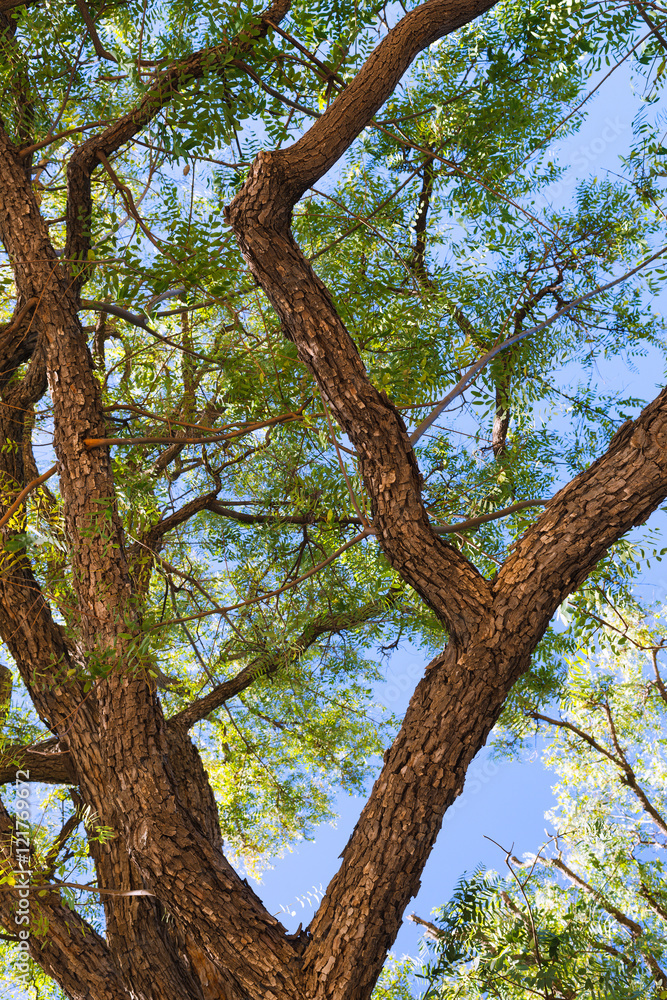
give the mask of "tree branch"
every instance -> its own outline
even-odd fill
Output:
[[[440,415],[473,381],[479,372],[489,364],[498,354],[522,340],[549,327],[576,307],[627,280],[656,260],[664,256],[667,251],[667,247],[662,247],[639,264],[619,277],[599,286],[567,303],[546,320],[505,340],[492,348],[473,364],[454,387],[435,407],[410,435],[410,441],[414,446],[428,429]]]
[[[612,738],[616,752],[614,755],[588,733],[567,720],[552,718],[536,711],[528,711],[527,714],[533,719],[543,721],[555,727],[565,729],[586,743],[594,750],[614,764],[623,775],[621,781],[630,789],[641,804],[644,810],[651,818],[662,833],[667,836],[667,822],[653,805],[638,781],[635,773],[617,739],[611,713],[606,705],[606,712]]]
[[[295,515],[274,515],[252,514],[233,509],[232,501],[227,502],[214,499],[206,503],[206,508],[212,512],[248,525],[271,524],[279,525],[283,524],[306,525],[320,523],[327,523],[327,518],[323,516]],[[433,532],[439,535],[448,534],[455,534],[461,531],[478,527],[483,524],[512,515],[530,507],[545,506],[549,503],[548,498],[520,501],[505,508],[461,521],[448,524],[432,523]],[[337,524],[345,526],[351,525],[362,526],[360,517],[343,517],[335,519]]]
[[[99,58],[111,61],[117,63],[118,61],[116,57],[105,49],[98,35],[95,24],[89,12],[84,0],[74,0],[88,31],[95,51]]]
[[[416,56],[434,42],[476,18],[495,5],[494,0],[428,0],[403,17],[372,52],[357,75],[336,98],[318,121],[292,147],[274,154],[274,160],[285,167],[286,198],[292,205],[335,164],[386,101]]]
[[[614,905],[598,890],[578,875],[559,858],[547,858],[538,855],[536,859],[530,861],[531,865],[536,863],[544,867],[555,868],[563,874],[573,884],[595,898],[605,910],[611,915],[635,937],[640,937],[644,932],[643,927]]]
[[[569,881],[597,900],[601,907],[629,931],[633,938],[638,939],[644,938],[645,934],[644,928],[612,903],[598,890],[579,876],[559,858],[543,858],[538,856],[535,862],[543,866],[555,868],[564,874]],[[653,975],[655,981],[662,987],[667,987],[667,976],[658,963],[648,945],[644,940],[639,940],[640,952],[646,961]]]
[[[267,420],[248,424],[237,430],[224,433],[215,433],[204,436],[190,437],[184,436],[150,436],[134,438],[85,438],[83,442],[85,447],[89,450],[114,444],[132,445],[145,444],[169,444],[174,443],[182,445],[218,443],[236,439],[257,430],[273,427],[281,423],[303,419],[303,412],[282,414]]]
[[[33,296],[16,311],[11,321],[0,329],[0,387],[4,387],[22,363],[29,359],[34,349],[37,337],[37,331],[33,323],[34,315],[32,311],[38,304],[38,298]]]
[[[4,527],[11,519],[14,514],[19,510],[28,495],[58,472],[58,463],[57,463],[44,473],[26,485],[0,519],[0,529]]]
[[[137,106],[108,127],[105,131],[90,138],[75,151],[68,165],[67,232],[65,259],[74,261],[86,259],[90,246],[89,219],[92,209],[90,182],[93,170],[101,162],[99,152],[108,157],[138,134],[179,91],[204,75],[205,71],[213,71],[222,66],[223,72],[230,53],[240,54],[251,50],[257,38],[263,37],[269,29],[269,21],[279,24],[287,14],[292,0],[275,0],[257,19],[257,31],[253,33],[248,26],[241,37],[235,37],[231,42],[202,50],[162,71],[156,81],[148,90]],[[79,288],[85,279],[83,271],[78,280]]]
[[[46,895],[31,899],[28,945],[29,954],[33,961],[59,984],[71,1000],[130,1000],[130,993],[126,991],[107,945],[100,935],[78,914],[62,904],[59,892],[48,885]],[[17,870],[17,887],[2,886],[5,891],[0,892],[0,921],[6,930],[13,932],[24,929],[25,925],[15,922],[19,904],[19,889],[25,880],[20,875],[33,869],[32,863],[27,860],[27,855],[32,853],[22,839],[17,838],[14,822],[4,806],[0,802],[0,860],[10,869]],[[39,919],[48,921],[48,932],[45,936],[37,931]],[[16,857],[20,848],[23,857]],[[34,891],[42,888],[35,884]]]
[[[41,0],[0,0],[0,12],[5,12],[21,6],[27,6],[32,3],[41,2]]]
[[[306,650],[324,635],[350,630],[382,614],[398,600],[398,592],[390,591],[387,595],[352,612],[323,615],[310,622],[286,651],[278,653],[271,651],[257,657],[234,677],[220,684],[207,694],[173,716],[168,724],[188,729],[232,698],[241,693],[261,677],[270,677],[282,668],[297,662]]]
[[[500,571],[494,586],[494,609],[508,634],[524,634],[527,650],[532,650],[558,607],[585,579],[610,547],[634,526],[644,523],[651,513],[665,500],[667,489],[667,388],[633,421],[627,421],[612,439],[607,452],[560,491],[549,503],[545,511],[516,544]]]
[[[80,299],[80,305],[81,309],[108,313],[124,320],[132,325],[142,328],[155,335],[155,331],[150,326],[146,318],[140,315],[131,312],[114,304],[85,299]]]

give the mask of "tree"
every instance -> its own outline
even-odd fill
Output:
[[[547,739],[546,761],[558,776],[557,807],[548,814],[553,834],[538,852],[518,860],[509,849],[505,857],[510,874],[505,878],[480,870],[461,882],[452,901],[440,911],[436,924],[429,924],[431,959],[425,966],[426,998],[499,996],[524,1000],[537,994],[547,1000],[568,1000],[573,997],[663,997],[667,991],[664,882],[665,814],[665,761],[664,608],[655,615],[626,607],[612,610],[595,648],[571,657],[563,682],[560,711],[553,712],[527,698],[523,702],[523,725],[511,724],[514,741],[527,738],[529,724],[537,722]],[[399,966],[393,974],[398,983],[410,971]]]
[[[19,696],[6,715],[3,778],[55,784],[49,820],[32,831],[29,948],[33,963],[73,998],[368,998],[450,804],[536,648],[549,660],[553,612],[588,579],[589,593],[623,587],[624,536],[667,497],[667,396],[665,391],[633,418],[638,401],[600,397],[586,384],[571,392],[576,438],[536,427],[530,411],[563,393],[550,378],[558,366],[660,343],[661,322],[644,305],[646,267],[660,256],[660,147],[639,141],[630,184],[585,182],[573,211],[536,203],[558,171],[541,151],[577,125],[577,106],[591,63],[612,49],[606,18],[612,17],[621,57],[634,50],[639,24],[649,70],[663,42],[659,30],[639,5],[613,8],[430,0],[397,20],[383,7],[214,6],[198,12],[183,4],[19,4],[2,0],[2,101],[0,227],[8,267],[2,347],[3,564],[0,579],[0,633],[15,665]],[[419,682],[332,883],[308,929],[288,936],[222,851],[223,832],[235,856],[258,857],[326,816],[336,786],[360,787],[386,732],[367,718],[375,669],[362,650],[408,634],[437,652]],[[17,818],[3,805],[0,922],[13,940],[20,906]],[[469,450],[455,448],[436,420],[472,384],[481,410]],[[66,884],[90,862],[104,911]],[[42,472],[32,452],[50,434],[57,462]],[[314,188],[346,153],[345,171],[319,196]],[[423,418],[410,436],[403,415]]]

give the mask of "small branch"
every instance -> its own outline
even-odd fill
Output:
[[[265,594],[236,604],[211,611],[197,613],[163,622],[147,631],[152,632],[159,628],[208,617],[214,614],[226,614],[232,611],[266,601],[278,596],[319,572],[331,563],[343,553],[360,541],[372,534],[371,529],[365,529],[356,535],[328,557],[302,575],[279,588]]]
[[[131,324],[144,329],[155,335],[155,331],[150,327],[145,317],[132,313],[125,309],[116,305],[92,300],[80,299],[80,309],[108,313],[122,319]]]
[[[463,393],[479,372],[489,364],[497,354],[528,336],[543,331],[574,308],[622,283],[656,260],[665,255],[667,248],[666,245],[625,274],[578,297],[565,305],[546,320],[509,338],[484,354],[465,374],[454,387],[410,435],[410,442],[414,446],[453,400]]]
[[[5,526],[20,507],[27,496],[54,475],[57,471],[58,467],[58,463],[56,463],[46,472],[29,483],[19,494],[16,499],[0,519],[0,528]]]
[[[230,504],[213,498],[207,505],[207,509],[211,512],[247,525],[275,524],[275,525],[290,524],[302,526],[328,522],[326,517],[307,515],[251,514],[234,509]],[[357,517],[336,518],[336,524],[343,526],[362,526],[362,521]]]
[[[177,343],[154,330],[149,324],[145,317],[131,312],[113,304],[92,300],[80,299],[80,309],[108,313],[124,320],[129,323],[145,330],[159,341],[183,353],[212,364],[213,358]],[[155,316],[162,317],[183,313],[182,308],[172,312],[158,313]],[[218,300],[212,300],[204,305],[214,305]],[[187,307],[191,310],[199,307]]]
[[[15,781],[17,771],[23,771],[31,776],[25,780],[54,784],[75,784],[75,778],[69,753],[58,750],[58,739],[54,737],[39,743],[27,745],[15,745],[6,747],[0,751],[0,785]]]
[[[271,515],[251,514],[233,509],[230,502],[213,499],[206,506],[213,513],[250,525],[255,524],[290,524],[301,525],[327,523],[326,517],[322,516],[315,517],[306,515],[297,516],[291,515]],[[435,534],[455,534],[463,530],[475,528],[482,524],[509,516],[524,509],[536,506],[545,506],[551,501],[547,498],[543,499],[521,501],[506,508],[459,522],[448,524],[431,524]],[[335,519],[338,525],[346,525],[365,526],[360,517],[343,517]],[[373,526],[368,526],[371,534]]]
[[[32,2],[37,2],[37,0],[0,0],[0,12],[2,13],[21,6],[26,6]]]
[[[76,810],[68,819],[54,840],[47,853],[45,859],[46,866],[43,870],[39,872],[40,877],[48,880],[52,878],[57,864],[58,855],[72,834],[81,823],[81,818]]]
[[[160,540],[165,534],[182,524],[203,510],[215,499],[217,492],[213,491],[187,503],[181,508],[162,520],[146,531],[139,544],[153,551]]]
[[[646,947],[641,953],[645,959],[651,970],[655,982],[664,989],[667,985],[667,975],[659,964],[652,952],[648,947]]]
[[[106,119],[70,128],[61,132],[49,134],[48,136],[38,142],[19,150],[18,154],[19,158],[25,157],[61,139],[83,131],[101,126],[109,125],[113,119]]]
[[[559,858],[543,858],[537,857],[536,863],[559,870],[573,884],[595,898],[606,912],[610,914],[636,938],[641,937],[644,932],[642,926],[625,914],[605,898],[602,893],[579,876]]]
[[[660,673],[657,657],[658,649],[654,647],[651,651],[652,658],[656,680],[656,686],[663,701],[667,704],[667,689]]]
[[[639,11],[642,18],[658,40],[662,48],[667,52],[667,40],[658,27],[648,15],[643,4],[638,0],[634,0],[634,4]]]
[[[546,506],[550,502],[550,498],[545,499],[527,500],[518,502],[510,506],[499,511],[486,514],[460,522],[452,524],[433,524],[432,526],[435,533],[440,534],[456,533],[463,530],[480,526],[482,524],[511,515],[527,508],[538,506]]]
[[[237,431],[205,437],[150,436],[135,438],[86,438],[83,443],[88,450],[103,446],[118,444],[125,445],[154,444],[176,444],[180,445],[218,443],[235,439],[257,430],[274,426],[280,423],[303,419],[303,412],[281,415],[262,422],[252,423]]]
[[[445,932],[433,923],[420,917],[413,913],[408,916],[408,919],[420,926],[426,927],[426,936],[436,940],[445,939],[447,936]]]
[[[118,61],[116,57],[105,49],[97,33],[96,27],[92,18],[85,4],[84,0],[74,0],[89,33],[93,46],[98,57],[104,59],[117,63]]]
[[[69,888],[102,894],[122,897],[125,896],[147,896],[155,898],[155,894],[145,889],[138,889],[125,891],[98,887],[85,884],[81,884],[62,881],[58,881],[54,883],[43,884],[36,882],[23,886],[4,884],[0,886],[0,891],[15,891],[19,888],[24,888],[39,894],[51,891],[57,891],[63,888]]]
[[[0,335],[4,336],[9,333],[14,332],[20,325],[22,321],[29,311],[37,305],[39,301],[35,296],[27,301],[16,316],[5,326],[0,329]]]
[[[134,543],[142,548],[150,554],[151,558],[157,562],[168,574],[173,574],[188,582],[203,596],[211,603],[216,611],[222,610],[221,607],[213,597],[208,593],[197,579],[191,575],[175,567],[147,545],[137,539],[133,539]]]
[[[657,915],[661,917],[663,921],[667,921],[667,911],[650,891],[643,881],[637,893],[644,898]]]
[[[321,69],[328,79],[332,79],[343,87],[345,86],[345,82],[341,77],[322,62],[311,52],[302,45],[298,40],[288,33],[278,25],[273,23],[269,20],[265,19],[266,23],[316,65]]]
[[[356,499],[352,485],[343,461],[338,441],[335,434],[331,418],[323,395],[320,390],[320,395],[331,438],[334,445],[340,469],[347,487],[348,493],[358,516],[360,522],[366,530],[370,527],[366,518],[362,516],[361,511]]]
[[[125,204],[128,215],[135,220],[144,234],[158,251],[169,259],[178,267],[182,266],[182,262],[172,255],[151,232],[139,214],[134,201],[134,197],[130,189],[126,184],[122,183],[111,166],[107,157],[103,151],[98,149],[96,153],[99,162],[103,165],[114,185],[121,195]]]
[[[231,65],[243,71],[249,76],[270,96],[291,108],[309,117],[316,119],[320,118],[321,114],[292,101],[267,84],[241,59],[235,59],[231,61]]]
[[[245,690],[261,677],[268,677],[290,662],[296,662],[311,645],[324,635],[345,631],[361,625],[383,612],[400,599],[400,591],[390,591],[385,597],[369,603],[356,611],[341,615],[332,614],[321,616],[308,623],[298,637],[285,652],[263,654],[257,657],[234,677],[219,684],[206,695],[196,700],[169,720],[169,724],[189,728],[229,700]]]
[[[137,405],[129,404],[112,404],[103,408],[105,413],[109,413],[117,411],[128,411],[130,414],[168,424],[189,429],[213,434],[220,433],[224,430],[236,426],[244,426],[242,421],[234,422],[219,428],[214,428],[203,424],[185,421],[151,411]]]

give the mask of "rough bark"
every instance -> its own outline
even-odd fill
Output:
[[[392,565],[444,618],[453,636],[444,656],[436,661],[415,692],[399,734],[343,856],[343,865],[331,884],[309,931],[312,936],[304,956],[307,995],[315,999],[368,996],[409,899],[418,891],[420,875],[447,808],[461,790],[467,765],[486,739],[515,680],[527,669],[532,653],[560,602],[583,581],[611,544],[656,509],[667,491],[667,389],[613,440],[607,454],[563,489],[548,505],[544,514],[517,544],[492,587],[460,555],[436,539],[422,505],[415,459],[399,414],[371,385],[354,345],[323,286],[301,254],[289,230],[289,192],[299,188],[288,176],[293,166],[290,149],[280,156],[260,153],[244,187],[228,213],[252,271],[280,315],[289,336],[314,375],[340,423],[358,451],[360,467],[373,503],[373,527]]]
[[[61,683],[62,665],[70,666],[72,655],[59,627],[55,626],[25,560],[0,582],[13,592],[2,602],[3,634],[38,710],[70,755],[83,799],[109,827],[128,833],[95,852],[100,883],[130,890],[159,880],[161,902],[196,938],[189,946],[202,970],[214,966],[203,978],[222,981],[231,998],[284,979],[295,953],[283,930],[221,856],[213,798],[192,743],[178,748],[191,757],[183,771],[170,757],[169,740],[153,685],[149,684],[127,638],[138,627],[137,611],[131,588],[121,527],[112,501],[115,493],[108,449],[86,449],[85,437],[104,437],[104,420],[92,362],[79,321],[71,283],[55,255],[16,150],[0,135],[0,190],[7,195],[0,203],[0,231],[12,261],[18,290],[27,299],[38,298],[39,349],[30,365],[34,368],[45,358],[54,410],[55,442],[67,531],[73,553],[73,580],[78,600],[80,657],[107,663],[112,676],[86,698],[78,684]],[[111,900],[106,906],[109,944],[133,989],[144,997],[201,996],[200,977],[188,968],[190,962],[164,940],[162,916],[151,903],[141,900]],[[20,435],[23,420],[17,407],[5,406],[2,412],[21,425],[7,432],[20,446],[5,453],[13,481],[22,484]],[[220,899],[228,898],[231,927],[221,920]],[[31,614],[26,615],[25,589],[34,594]],[[245,954],[239,955],[237,941],[246,939]],[[34,679],[34,667],[39,668],[39,689]]]
[[[610,544],[659,505],[667,487],[666,433],[667,391],[648,407],[634,425],[613,441],[607,454],[556,496],[536,525],[521,539],[491,588],[456,551],[437,541],[421,501],[418,468],[399,414],[369,381],[354,343],[336,313],[329,294],[299,250],[289,228],[294,201],[330,166],[329,151],[337,149],[337,136],[350,137],[363,128],[377,107],[351,93],[354,83],[307,135],[284,153],[260,153],[227,214],[251,271],[281,317],[286,333],[313,374],[342,427],[355,446],[372,505],[374,532],[393,566],[443,618],[452,636],[448,647],[417,688],[399,734],[343,856],[343,864],[334,879],[309,930],[312,936],[303,960],[308,997],[368,997],[408,900],[418,891],[420,876],[447,807],[461,790],[467,765],[486,739],[515,680],[527,669],[532,653],[560,602],[585,578]],[[374,96],[382,103],[384,81],[376,66]],[[315,135],[322,141],[314,150]]]
[[[31,781],[53,784],[75,784],[75,776],[69,754],[59,751],[57,738],[53,738],[42,742],[28,746],[6,746],[0,753],[0,785],[15,781],[17,772],[29,773]]]

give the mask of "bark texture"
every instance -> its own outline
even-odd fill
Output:
[[[128,548],[116,507],[113,472],[108,447],[86,448],[85,439],[106,437],[95,367],[78,316],[87,255],[92,173],[100,161],[136,136],[184,84],[253,43],[246,38],[194,56],[163,73],[136,109],[77,147],[68,168],[67,247],[60,258],[51,243],[25,168],[26,148],[15,148],[0,128],[0,234],[12,262],[18,294],[13,320],[0,333],[0,436],[12,446],[0,449],[2,500],[5,510],[33,473],[26,442],[33,407],[48,387],[53,401],[55,442],[67,535],[72,552],[76,627],[66,634],[44,599],[24,549],[0,552],[0,633],[52,738],[39,746],[6,748],[0,761],[0,781],[12,781],[18,768],[29,767],[33,780],[68,783],[114,836],[105,842],[90,841],[99,885],[126,892],[145,890],[153,895],[105,895],[106,941],[63,905],[55,888],[39,901],[49,923],[49,942],[30,936],[32,958],[78,1000],[367,1000],[442,823],[443,813],[462,789],[465,774],[559,604],[588,574],[610,545],[659,506],[667,495],[667,390],[616,436],[606,454],[560,492],[491,582],[435,531],[423,503],[420,472],[401,414],[373,385],[327,290],[305,259],[290,232],[291,210],[305,191],[335,163],[378,111],[420,50],[494,6],[490,0],[430,0],[399,21],[314,126],[292,148],[259,155],[227,214],[247,262],[355,450],[372,503],[373,531],[393,567],[439,615],[451,636],[448,647],[428,667],[332,881],[308,931],[290,936],[228,862],[223,852],[215,800],[189,729],[196,721],[285,660],[269,654],[167,723],[155,685],[135,648],[150,568],[165,534],[204,508],[231,516],[214,492],[187,505]],[[299,649],[338,627],[353,627],[322,615],[304,632]],[[103,663],[106,676],[88,692],[76,678],[77,666]],[[1,861],[12,863],[12,818],[0,810]],[[0,921],[10,934],[19,900],[15,893],[0,893]],[[257,23],[260,35],[285,16],[289,4],[278,0]],[[15,519],[2,529],[4,539],[21,532]],[[355,621],[369,620],[376,608],[360,608]]]

